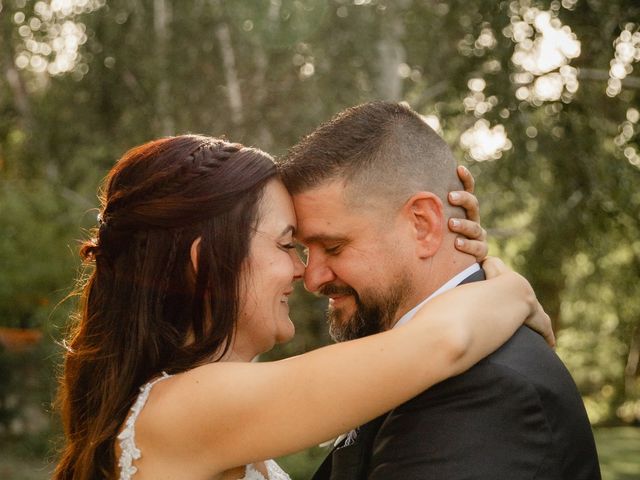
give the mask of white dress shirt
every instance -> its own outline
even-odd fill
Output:
[[[444,284],[416,306],[401,317],[392,328],[394,328],[407,322],[415,316],[416,312],[425,304],[430,300],[435,297],[457,286],[465,279],[474,273],[480,270],[481,266],[477,263],[474,264],[457,274]]]

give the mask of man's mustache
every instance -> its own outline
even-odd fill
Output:
[[[319,289],[319,294],[326,296],[347,295],[351,295],[357,298],[357,292],[352,288],[348,286],[341,286],[333,284],[328,284]]]

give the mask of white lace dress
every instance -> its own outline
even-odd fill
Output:
[[[118,463],[120,469],[119,480],[131,480],[138,469],[133,465],[134,461],[141,457],[141,451],[135,446],[135,423],[147,400],[153,386],[158,382],[170,377],[171,376],[163,372],[161,377],[147,383],[140,388],[140,392],[136,400],[130,410],[131,412],[127,419],[124,427],[118,437],[121,454]],[[266,460],[265,464],[269,478],[267,478],[251,464],[247,465],[245,469],[245,475],[239,480],[292,480],[278,465],[274,460]]]

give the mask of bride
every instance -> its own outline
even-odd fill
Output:
[[[550,325],[527,281],[492,260],[483,264],[490,280],[459,287],[429,302],[408,325],[364,338],[326,347],[282,361],[258,363],[251,359],[294,336],[294,327],[289,318],[288,299],[305,268],[295,253],[295,216],[291,200],[279,178],[272,158],[263,152],[213,138],[188,135],[157,140],[130,150],[110,171],[102,191],[100,225],[95,237],[82,246],[81,255],[93,269],[83,285],[80,309],[70,331],[59,395],[66,442],[54,479],[217,479],[273,480],[290,478],[270,459],[315,445],[371,420],[440,381],[460,373],[500,346],[524,322],[551,337]],[[418,361],[428,350],[430,362]]]

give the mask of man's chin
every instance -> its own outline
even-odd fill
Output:
[[[365,337],[374,334],[379,333],[385,330],[385,317],[380,309],[348,308],[330,308],[328,312],[329,334],[334,341],[339,342],[347,341]]]
[[[363,318],[355,311],[350,315],[336,315],[344,312],[338,312],[334,311],[329,313],[328,322],[329,320],[329,333],[332,339],[336,342],[341,342],[348,341],[364,337],[382,331],[376,326],[378,325],[375,321],[370,324],[365,323]]]
[[[351,330],[352,329],[350,324],[353,320],[354,311],[347,311],[347,309],[339,308],[329,308],[327,314],[328,312],[329,333],[332,339],[337,342],[347,341],[353,339]]]
[[[329,335],[334,342],[339,343],[353,339],[347,330],[346,331],[343,327],[332,322],[329,326]]]

